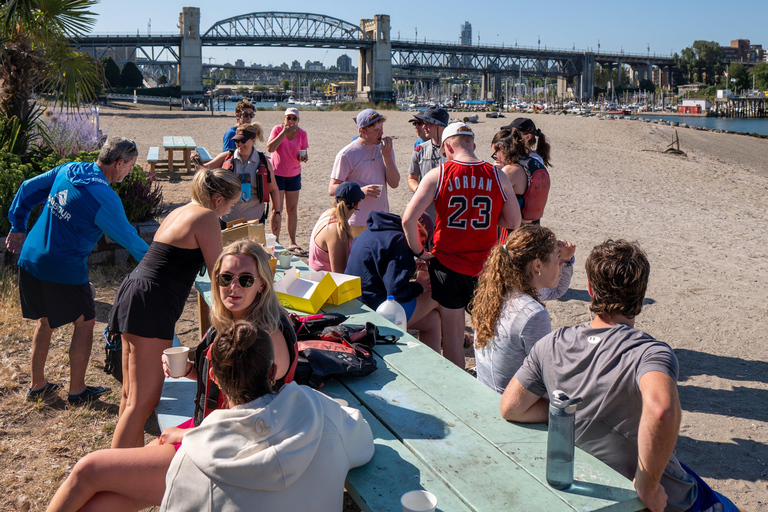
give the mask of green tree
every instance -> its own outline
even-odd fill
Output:
[[[112,58],[113,57],[106,57],[101,61],[104,72],[104,77],[107,83],[107,87],[113,88],[121,86],[121,78],[120,69]]]
[[[728,69],[728,77],[724,77],[726,84],[725,88],[735,91],[745,90],[751,86],[751,80],[746,70],[743,65],[736,63],[732,63]]]
[[[133,88],[139,88],[143,87],[143,76],[141,72],[133,62],[127,62],[124,66],[120,76],[122,87]]]
[[[290,81],[287,79],[283,79],[281,83],[282,85],[282,89],[285,91],[289,90],[290,86]]]
[[[697,59],[697,67],[699,71],[699,80],[710,85],[715,83],[716,77],[722,69],[720,62],[720,48],[719,43],[712,41],[697,40],[693,42],[692,48],[696,55]]]
[[[768,91],[768,63],[763,62],[755,66],[750,69],[749,74],[754,77],[755,81],[755,88],[762,91]]]
[[[648,92],[653,94],[656,90],[656,86],[653,81],[645,78],[638,81],[638,86],[639,90]]]
[[[95,97],[97,87],[101,82],[101,73],[97,62],[88,56],[70,48],[68,38],[88,31],[95,22],[94,13],[87,10],[96,4],[97,0],[15,0],[0,3],[0,125],[0,147],[17,154],[25,154],[39,133],[41,110],[33,99],[35,92],[51,95],[54,100],[66,108],[73,108]]]
[[[158,79],[157,81],[157,85],[160,86],[166,85],[168,83],[168,79],[165,75],[161,75]]]

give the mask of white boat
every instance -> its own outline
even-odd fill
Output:
[[[290,96],[287,101],[286,103],[289,104],[295,104],[296,102],[294,97],[292,96]]]
[[[322,100],[318,100],[315,104],[316,107],[324,107],[328,105],[327,103]]]

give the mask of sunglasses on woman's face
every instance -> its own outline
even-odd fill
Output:
[[[286,116],[286,119],[290,121],[297,121],[298,119],[297,117],[293,116]]]
[[[238,280],[240,287],[245,288],[249,288],[253,286],[255,282],[255,276],[251,274],[234,275],[227,273],[222,273],[217,276],[217,282],[219,286],[224,287],[229,287],[232,283],[234,279]]]

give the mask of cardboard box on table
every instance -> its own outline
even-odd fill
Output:
[[[265,229],[264,224],[261,224],[256,221],[249,221],[235,224],[222,231],[222,240],[224,246],[241,239],[249,239],[261,243],[264,247],[266,243]],[[271,256],[269,262],[273,277],[277,266],[277,258]]]
[[[327,301],[328,304],[338,305],[361,296],[361,277],[332,272],[320,271],[309,274],[309,279],[315,281],[320,281],[325,275],[329,275],[334,281],[335,289]]]
[[[314,280],[307,278],[300,278],[297,268],[293,267],[286,271],[284,276],[274,284],[274,289],[282,305],[287,308],[315,314],[328,299],[337,287],[330,275],[319,276]]]

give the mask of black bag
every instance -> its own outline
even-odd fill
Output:
[[[105,340],[105,352],[106,352],[104,369],[105,373],[112,375],[118,382],[123,383],[122,362],[122,344],[121,333],[109,331],[109,327],[105,327],[103,336]]]
[[[372,349],[376,344],[394,344],[399,338],[393,335],[381,335],[376,325],[370,322],[366,322],[365,326],[357,325],[339,325],[324,328],[320,336],[321,340],[338,342],[345,341],[350,344],[360,343]]]
[[[294,379],[299,384],[304,384],[316,389],[320,388],[326,379],[333,376],[355,377],[368,375],[376,369],[377,365],[370,348],[360,344],[351,344],[345,341],[340,342],[320,340],[304,340],[297,343],[299,358]]]
[[[344,315],[335,313],[318,314],[301,317],[291,312],[289,316],[298,340],[303,340],[318,339],[323,331],[326,327],[338,325],[345,321],[348,317]]]

